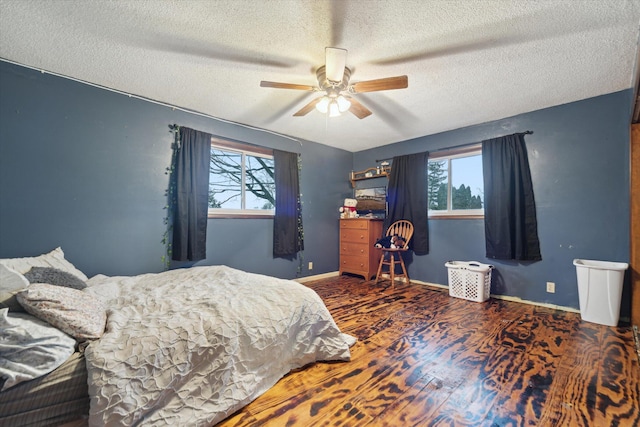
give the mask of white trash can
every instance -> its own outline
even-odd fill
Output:
[[[574,259],[573,263],[576,267],[579,296],[580,313],[583,320],[608,326],[617,326],[619,319],[622,291],[625,271],[628,267],[628,263],[609,262],[592,260]]]

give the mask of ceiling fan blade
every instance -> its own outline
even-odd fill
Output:
[[[260,84],[261,87],[267,87],[285,89],[303,90],[310,91],[316,91],[317,89],[316,87],[307,85],[284,83],[265,81],[261,81]]]
[[[327,47],[325,49],[325,66],[326,78],[331,81],[338,82],[342,81],[346,64],[347,49]]]
[[[408,77],[405,75],[400,76],[364,81],[355,83],[350,86],[354,93],[359,93],[407,88],[408,86]]]
[[[318,97],[306,105],[294,114],[295,117],[304,116],[313,110],[318,102],[322,99],[322,97]]]
[[[349,110],[352,113],[360,119],[362,119],[372,114],[372,112],[355,99],[351,97],[350,96],[349,100],[351,103]]]

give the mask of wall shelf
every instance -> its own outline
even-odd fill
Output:
[[[356,186],[356,181],[377,178],[384,177],[388,177],[391,171],[391,167],[387,165],[382,166],[371,168],[366,169],[362,171],[351,171],[350,177],[350,181],[354,189]]]

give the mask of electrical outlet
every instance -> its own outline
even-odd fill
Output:
[[[546,291],[549,293],[555,293],[555,283],[553,282],[547,282],[546,285]]]
[[[311,270],[313,269],[313,262],[309,262],[308,265],[308,269]]]

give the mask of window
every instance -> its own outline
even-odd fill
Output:
[[[458,150],[453,150],[431,154],[428,161],[428,205],[430,217],[475,217],[484,215],[483,203],[484,199],[483,179],[481,145],[476,145]]]
[[[275,206],[275,196],[276,192],[274,176],[274,163],[272,151],[249,145],[213,138],[211,148],[209,188],[209,217],[237,217],[250,216],[273,217]]]

